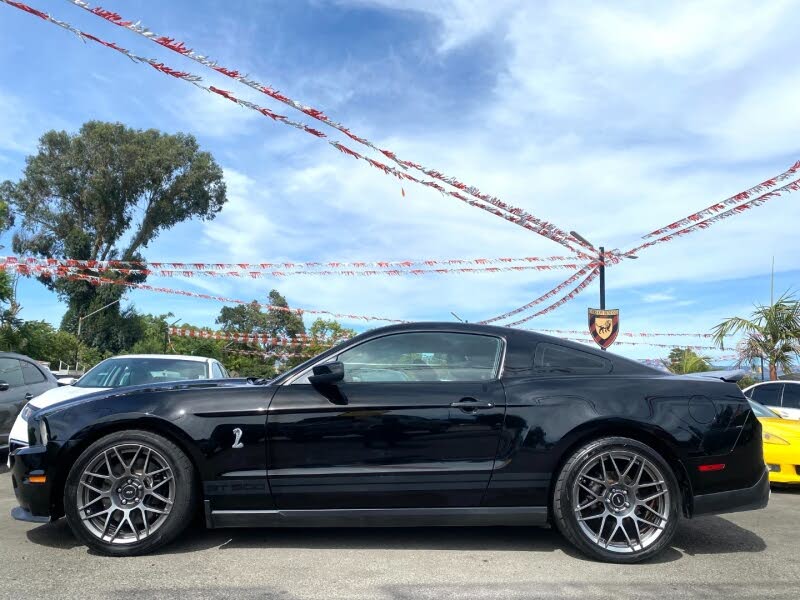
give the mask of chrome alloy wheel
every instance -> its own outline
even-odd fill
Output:
[[[591,542],[606,550],[618,553],[630,553],[639,552],[655,543],[663,534],[669,517],[670,497],[665,476],[656,465],[635,451],[613,450],[598,455],[584,465],[574,482],[572,492],[573,509],[582,532]]]
[[[81,474],[77,490],[77,501],[78,513],[84,526],[97,538],[105,543],[128,544],[139,542],[150,536],[163,525],[172,508],[175,497],[175,479],[171,468],[165,458],[150,446],[127,442],[104,450],[91,459]]]

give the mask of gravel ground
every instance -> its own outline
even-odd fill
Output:
[[[682,521],[671,547],[655,561],[630,567],[595,563],[575,553],[554,530],[539,528],[304,529],[207,530],[195,524],[179,540],[156,555],[133,558],[110,558],[96,555],[77,543],[63,519],[53,524],[40,525],[17,522],[8,515],[15,502],[8,473],[0,475],[0,598],[19,600],[29,598],[225,598],[332,599],[439,600],[445,598],[489,599],[569,598],[590,599],[704,598],[749,599],[800,598],[800,491],[774,490],[767,510]]]

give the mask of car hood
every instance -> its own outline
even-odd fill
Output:
[[[63,386],[51,389],[32,399],[29,403],[32,408],[41,409],[81,396],[107,390],[108,388],[66,386]]]
[[[254,385],[252,380],[244,378],[225,378],[227,379],[188,380],[143,384],[132,386],[124,386],[113,388],[79,388],[83,392],[66,396],[54,402],[43,406],[39,404],[31,404],[35,408],[47,409],[44,414],[53,414],[71,406],[106,398],[117,397],[139,394],[145,394],[177,390],[200,389]],[[39,397],[33,400],[38,402]]]
[[[778,418],[759,418],[762,425],[762,430],[782,438],[788,441],[800,442],[800,421]]]

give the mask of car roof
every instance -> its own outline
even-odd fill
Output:
[[[40,362],[28,356],[17,353],[11,352],[7,352],[3,351],[5,352],[0,352],[0,358],[11,358],[22,359],[31,362],[39,364]]]
[[[766,381],[758,382],[747,387],[743,391],[749,390],[757,387],[769,384],[800,384],[800,381],[788,380],[768,380]]]
[[[181,360],[197,362],[204,362],[212,360],[216,360],[211,358],[191,355],[156,354],[128,354],[124,355],[120,355],[109,358],[113,360],[118,359],[129,359],[133,358],[150,359]]]

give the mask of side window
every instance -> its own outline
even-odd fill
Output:
[[[22,370],[20,366],[20,361],[16,359],[6,358],[0,358],[0,381],[5,381],[12,388],[24,386],[24,380]]]
[[[800,409],[800,384],[785,384],[783,393],[782,404],[782,408]]]
[[[216,362],[212,362],[211,366],[212,378],[216,379],[220,379],[225,377],[223,374],[222,369],[220,364]]]
[[[26,361],[20,361],[25,384],[30,385],[44,382],[46,378],[38,367]]]
[[[476,334],[432,333],[402,333],[383,337],[366,342],[346,351],[339,355],[338,360],[344,364],[346,382],[381,382],[456,381],[460,382],[489,380],[497,377],[501,355],[502,343],[498,338]]]
[[[766,406],[779,407],[781,399],[781,390],[784,384],[774,383],[757,386],[753,388],[751,398],[754,401]]]
[[[611,371],[611,362],[604,358],[575,349],[548,343],[541,343],[537,346],[534,358],[534,371],[541,373],[590,374],[607,373]]]

